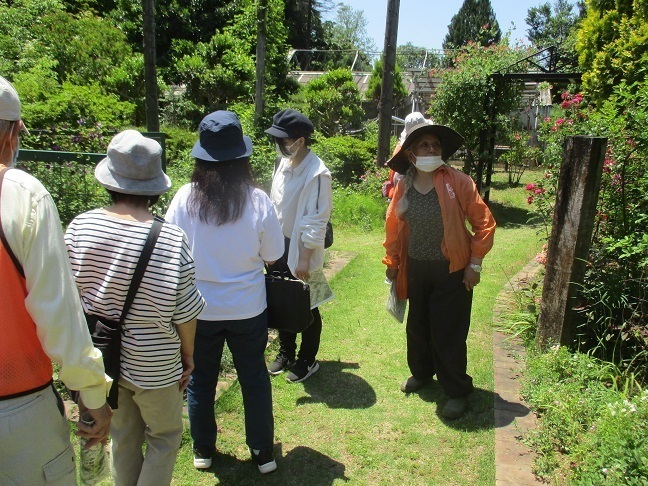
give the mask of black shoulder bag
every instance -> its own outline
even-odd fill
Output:
[[[119,321],[113,321],[100,316],[85,313],[85,316],[94,346],[102,352],[106,374],[113,379],[113,384],[110,390],[107,400],[112,409],[118,409],[118,383],[120,375],[121,340],[122,329],[126,317],[135,297],[154,247],[164,222],[161,218],[155,217],[133,275]]]
[[[325,236],[324,243],[324,248],[326,249],[333,245],[334,240],[333,229],[330,219],[327,223]],[[317,211],[319,211],[318,202],[319,204],[320,188],[321,183],[320,178],[318,175],[318,192],[316,206]]]

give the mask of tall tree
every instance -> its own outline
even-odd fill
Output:
[[[584,6],[582,2],[578,4],[580,14],[574,12],[574,5],[567,0],[556,0],[552,8],[551,4],[547,2],[539,6],[530,8],[527,13],[526,22],[529,27],[527,30],[527,36],[529,40],[534,46],[545,47],[554,44],[562,44],[568,37],[577,23],[584,14]]]
[[[575,6],[568,0],[556,0],[553,6],[548,2],[538,6],[530,8],[527,13],[526,22],[529,27],[526,35],[533,45],[539,48],[544,48],[550,46],[556,46],[558,53],[560,66],[565,70],[577,70],[578,60],[575,47],[578,25],[584,16],[585,8],[583,1],[578,2],[578,13],[573,10]]]
[[[332,0],[284,0],[284,9],[285,23],[288,35],[287,42],[293,48],[298,49],[325,48],[323,21],[322,14],[329,12],[334,8],[334,4]]]
[[[448,33],[443,42],[443,49],[454,49],[462,47],[470,42],[474,42],[482,46],[487,46],[498,43],[501,38],[501,31],[491,4],[490,0],[465,0],[457,14],[452,17],[451,22],[448,27]]]
[[[338,8],[336,17],[334,22],[326,24],[328,28],[325,35],[330,46],[337,49],[357,49],[366,53],[378,50],[377,49],[374,42],[367,31],[368,22],[364,15],[364,11],[354,9],[348,5],[341,3]]]

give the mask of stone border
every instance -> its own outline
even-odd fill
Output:
[[[533,485],[542,484],[531,471],[535,454],[520,441],[521,437],[536,427],[536,417],[520,397],[520,385],[519,378],[525,366],[525,349],[518,338],[514,338],[494,329],[493,334],[494,382],[495,444],[496,485]],[[542,268],[534,259],[511,279],[500,292],[497,297],[493,313],[493,322],[495,329],[501,321],[501,314],[509,309],[514,298],[514,293],[520,289],[523,282],[533,279]]]

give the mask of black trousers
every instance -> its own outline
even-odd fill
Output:
[[[466,342],[469,328],[473,291],[467,291],[463,283],[463,270],[449,273],[449,263],[445,261],[425,261],[410,259],[408,263],[408,283],[409,309],[406,326],[407,338],[407,359],[412,376],[421,379],[431,378],[436,374],[440,386],[450,398],[467,396],[473,389],[472,378],[466,373],[467,365],[467,347]]]
[[[317,307],[311,310],[313,317],[313,321],[311,325],[301,333],[301,345],[297,354],[297,334],[289,331],[279,331],[280,353],[286,356],[292,361],[296,358],[305,360],[310,364],[314,361],[319,349],[321,337],[322,325],[321,313]],[[268,266],[268,271],[275,271],[288,272],[292,278],[295,278],[290,271],[287,262],[290,239],[285,237],[285,251],[283,256],[273,264]]]

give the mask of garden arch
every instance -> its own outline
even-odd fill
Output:
[[[480,132],[479,160],[475,177],[476,184],[485,202],[488,202],[495,154],[497,105],[501,91],[506,82],[514,81],[543,82],[568,81],[574,83],[580,82],[583,73],[565,72],[558,72],[564,68],[555,45],[540,50],[490,75],[494,88],[494,95],[485,99],[485,111],[488,117],[486,125]],[[538,71],[531,71],[524,73],[513,73],[507,72],[512,68],[523,64],[528,64],[535,67]]]

